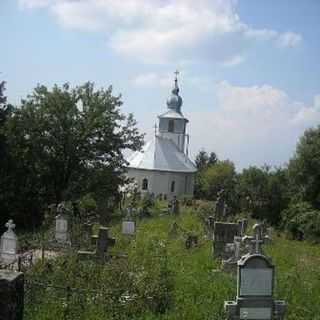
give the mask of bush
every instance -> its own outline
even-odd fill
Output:
[[[313,208],[310,203],[306,202],[298,202],[300,203],[291,204],[288,209],[284,210],[282,213],[282,224],[285,229],[289,232],[294,239],[300,239],[304,238],[319,241],[320,239],[320,211]]]

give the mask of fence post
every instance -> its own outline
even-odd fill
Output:
[[[0,270],[0,320],[23,320],[24,298],[24,274],[20,272],[17,272],[9,270]]]

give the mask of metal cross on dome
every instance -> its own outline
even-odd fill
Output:
[[[267,242],[271,240],[269,236],[267,235],[264,236],[263,233],[263,225],[261,224],[256,224],[253,226],[254,236],[246,236],[242,238],[243,242],[249,242],[251,246],[251,254],[262,254],[262,245]]]
[[[175,75],[176,80],[177,78],[177,77],[180,73],[177,69],[174,73]]]
[[[16,226],[13,222],[13,221],[11,218],[5,225],[6,229],[7,228],[9,229],[6,231],[11,232],[13,231],[13,230]]]

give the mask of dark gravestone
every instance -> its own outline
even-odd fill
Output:
[[[190,249],[197,246],[198,244],[198,236],[196,235],[188,235],[186,239],[185,244],[186,249]]]
[[[225,249],[226,244],[235,242],[234,241],[234,237],[240,235],[239,224],[237,223],[233,223],[215,222],[214,225],[213,241],[214,241],[213,247],[214,251],[214,256],[217,257],[227,258],[226,254]]]
[[[23,320],[24,295],[24,277],[23,273],[6,270],[0,270],[0,320]]]

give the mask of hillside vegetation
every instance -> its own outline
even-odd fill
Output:
[[[75,255],[71,254],[43,264],[39,262],[27,276],[32,282],[27,291],[25,315],[27,320],[74,319],[98,320],[113,319],[185,319],[195,320],[212,319],[220,320],[224,318],[223,304],[225,300],[235,299],[236,291],[236,276],[219,271],[220,262],[212,258],[211,249],[212,243],[207,238],[199,216],[190,209],[185,209],[179,216],[156,216],[137,221],[137,235],[131,239],[120,234],[120,224],[115,224],[112,228],[112,235],[117,238],[117,243],[112,250],[113,254],[128,253],[128,258],[112,259],[109,263],[102,265],[91,262],[77,262]],[[286,320],[311,320],[320,319],[320,307],[319,303],[320,291],[320,247],[304,241],[302,242],[285,239],[281,234],[273,234],[272,244],[265,246],[265,253],[271,257],[276,267],[276,282],[275,297],[287,300],[289,306]],[[183,228],[199,235],[199,246],[188,250],[185,248],[183,232],[178,233],[177,238],[169,237],[168,233],[174,220]],[[65,288],[71,286],[69,293]],[[38,282],[39,286],[34,285]]]

